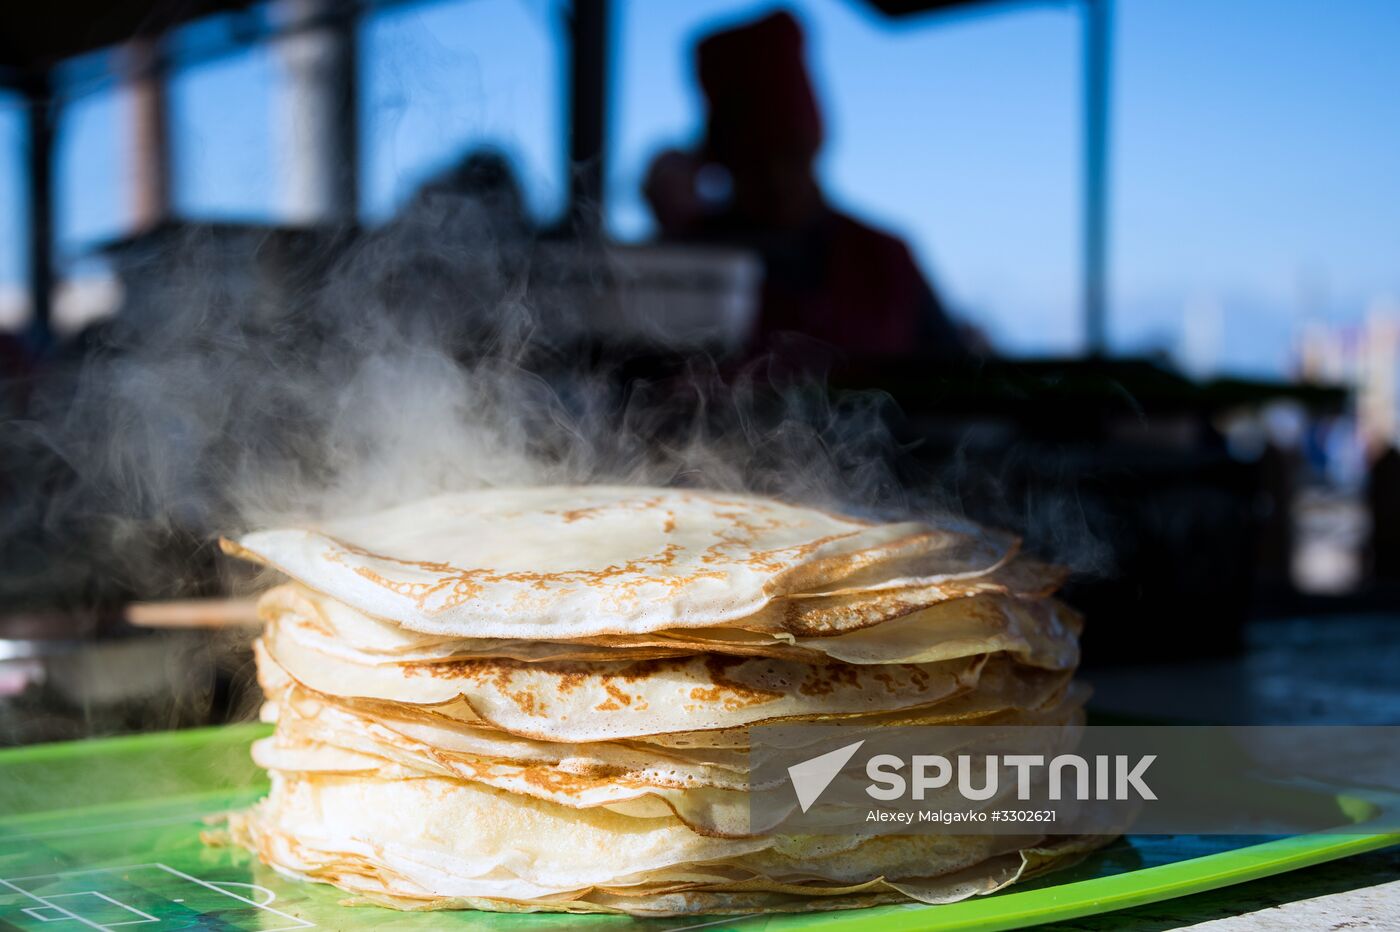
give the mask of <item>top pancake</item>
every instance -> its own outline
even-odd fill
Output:
[[[370,515],[314,527],[257,531],[224,546],[229,552],[266,564],[357,610],[427,634],[476,638],[563,639],[715,626],[753,615],[779,597],[903,586],[926,586],[987,575],[1007,561],[1015,550],[1015,540],[915,523],[875,523],[759,497],[681,489],[589,486],[482,490],[431,498]]]

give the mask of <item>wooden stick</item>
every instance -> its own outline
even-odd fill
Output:
[[[155,628],[204,628],[259,627],[262,623],[255,612],[255,599],[195,599],[157,602],[136,602],[128,604],[124,611],[126,620],[133,626]]]

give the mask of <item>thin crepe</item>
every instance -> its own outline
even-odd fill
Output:
[[[934,585],[985,576],[1014,556],[1017,540],[968,529],[944,529],[916,523],[879,524],[757,497],[688,490],[598,486],[487,490],[443,496],[320,527],[257,531],[224,546],[228,551],[269,566],[363,613],[425,633],[456,637],[566,640],[591,636],[710,626],[750,616],[785,594],[819,592],[859,573],[875,573],[875,580],[857,588],[883,589],[888,583],[875,568],[883,562],[915,559],[920,575],[901,577],[901,587]]]
[[[659,758],[631,768],[600,763],[594,755],[572,755],[553,761],[519,760],[497,754],[445,749],[441,745],[414,739],[398,730],[342,707],[302,695],[283,700],[276,735],[254,744],[254,759],[262,768],[284,772],[373,775],[385,780],[430,776],[472,782],[574,808],[602,807],[637,818],[678,818],[697,833],[717,837],[750,837],[778,830],[794,812],[796,802],[785,780],[756,786],[746,770],[691,764]],[[986,718],[979,729],[954,729],[944,733],[946,745],[927,749],[931,753],[1043,753],[1047,758],[1073,749],[1082,715],[1082,697],[1072,696],[1040,711],[1006,713]],[[1033,734],[1044,746],[1029,747],[1021,731],[1014,747],[1002,748],[1009,735],[1003,727],[1038,726]],[[870,737],[870,730],[856,725],[849,728],[851,741]],[[964,803],[948,787],[948,805]],[[1000,798],[981,804],[991,809],[1006,802]],[[762,814],[762,821],[752,822],[752,813]],[[832,818],[849,819],[849,814],[837,814]]]
[[[817,662],[826,657],[858,664],[926,663],[998,651],[1014,653],[1023,663],[1057,669],[1073,667],[1078,661],[1077,639],[1082,625],[1076,613],[1057,602],[990,592],[940,601],[919,610],[897,613],[882,624],[857,627],[818,637],[801,637],[745,619],[736,627],[677,629],[634,635],[599,636],[571,641],[549,641],[488,638],[451,638],[423,634],[369,616],[299,585],[289,584],[270,589],[258,602],[259,615],[284,638],[296,640],[306,648],[360,664],[417,663],[494,658],[531,662],[659,659],[703,652]]]
[[[701,654],[654,660],[601,662],[525,662],[493,658],[427,663],[362,665],[312,649],[272,627],[262,637],[266,650],[293,678],[318,692],[425,706],[460,705],[450,714],[486,723],[516,735],[555,741],[603,741],[682,732],[718,730],[782,719],[813,720],[924,708],[974,689],[986,656],[979,655],[932,663],[873,666],[835,662],[811,664],[772,658]]]
[[[357,774],[274,774],[270,797],[249,812],[234,817],[230,825],[275,863],[299,870],[297,849],[355,856],[380,865],[415,882],[423,893],[444,897],[486,897],[522,900],[564,895],[601,887],[618,893],[696,888],[724,889],[845,888],[880,878],[924,878],[957,871],[996,855],[1034,845],[1041,837],[912,835],[871,837],[770,835],[756,838],[717,838],[698,835],[677,818],[638,819],[599,808],[579,810],[471,783],[432,778],[386,780]]]
[[[268,699],[264,709],[264,720],[276,723],[286,705],[305,704],[304,715],[317,716],[327,705],[384,726],[406,738],[441,750],[538,763],[556,763],[567,759],[584,768],[630,773],[658,768],[666,770],[715,767],[741,772],[747,765],[749,727],[638,736],[630,739],[587,742],[562,742],[512,734],[476,717],[461,701],[425,706],[320,693],[291,677],[258,642],[254,645],[259,681]],[[1058,702],[1070,684],[1071,672],[1022,667],[1005,657],[992,657],[981,665],[977,687],[925,708],[840,718],[843,723],[871,727],[982,722],[1004,713],[1042,710]]]

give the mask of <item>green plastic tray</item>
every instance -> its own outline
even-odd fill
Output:
[[[1399,843],[1400,835],[1325,835],[1274,839],[1134,836],[1121,840],[1074,868],[999,894],[944,906],[902,906],[804,916],[636,921],[623,918],[492,914],[471,912],[408,914],[375,908],[339,906],[343,895],[332,888],[283,879],[239,851],[207,848],[198,838],[205,819],[224,810],[249,803],[264,791],[265,779],[248,759],[248,744],[268,731],[265,726],[237,726],[32,747],[0,752],[0,928],[53,931],[84,928],[119,930],[213,929],[217,930],[364,929],[543,930],[568,925],[592,930],[765,929],[996,930],[1085,916],[1200,892]]]

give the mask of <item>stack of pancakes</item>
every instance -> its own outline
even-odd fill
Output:
[[[943,902],[993,890],[1076,855],[1085,844],[1037,836],[880,836],[791,834],[767,806],[763,825],[749,818],[752,792],[792,794],[792,788],[750,786],[747,727],[758,723],[939,724],[954,722],[1069,724],[1080,714],[1070,682],[1078,657],[1079,619],[1051,597],[1063,574],[1016,553],[1015,539],[915,523],[876,523],[746,495],[627,487],[560,487],[459,493],[315,528],[255,532],[225,547],[294,580],[264,594],[257,666],[276,734],[255,746],[256,759],[271,772],[271,795],[230,821],[231,836],[281,872],[334,884],[369,901],[407,909],[464,908],[671,915],[845,908],[901,900]]]

